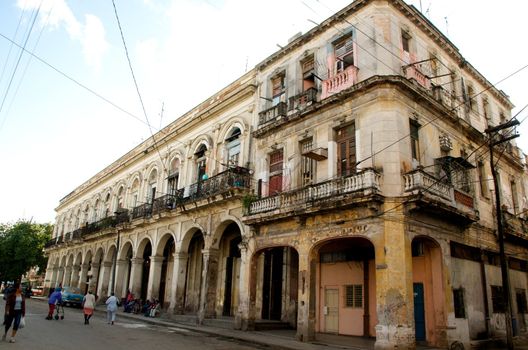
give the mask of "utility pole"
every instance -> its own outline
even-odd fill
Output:
[[[498,132],[501,130],[515,126],[520,124],[517,120],[510,120],[510,121],[500,125],[486,129],[485,131],[489,136],[490,165],[494,183],[498,238],[499,242],[499,250],[503,291],[503,300],[505,308],[505,316],[507,347],[510,350],[514,349],[513,340],[513,327],[514,319],[512,311],[512,307],[510,287],[509,271],[507,259],[505,254],[504,243],[504,235],[501,204],[500,192],[497,175],[495,167],[493,154],[494,146],[508,141],[519,136],[518,134],[508,136],[504,136]]]
[[[113,258],[112,275],[110,291],[115,294],[116,274],[117,263],[119,251],[120,243],[120,230],[121,229],[117,228],[117,235],[116,250],[115,254]],[[120,301],[121,296],[116,296]]]

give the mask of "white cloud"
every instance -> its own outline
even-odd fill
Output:
[[[25,11],[32,11],[40,8],[40,17],[42,22],[54,29],[59,29],[64,28],[71,39],[79,41],[82,46],[82,52],[87,64],[97,70],[99,70],[102,59],[109,46],[105,36],[106,36],[104,25],[98,17],[90,14],[86,14],[84,24],[78,20],[65,0],[49,0],[45,1],[39,0],[18,0],[17,6]]]

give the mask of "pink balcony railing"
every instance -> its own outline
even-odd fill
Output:
[[[327,79],[323,81],[321,99],[324,99],[330,96],[346,89],[354,85],[357,81],[357,76],[358,68],[354,66],[349,66],[343,71],[338,73]]]

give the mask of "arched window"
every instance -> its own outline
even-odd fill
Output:
[[[175,196],[178,188],[179,174],[180,163],[179,159],[175,158],[171,161],[170,165],[168,179],[168,193]]]
[[[107,193],[106,197],[105,198],[103,207],[102,218],[105,218],[109,216],[110,214],[110,200],[111,198],[110,193]]]
[[[241,148],[240,145],[240,137],[241,133],[240,129],[236,127],[232,130],[227,138],[226,137],[227,155],[228,159],[227,160],[228,166],[239,166],[239,157]]]
[[[139,185],[139,180],[137,179],[135,179],[132,185],[130,195],[130,207],[133,208],[137,206],[138,205]]]
[[[206,156],[205,154],[207,150],[207,148],[203,143],[198,149],[196,153],[195,154],[196,167],[197,181],[199,182],[203,180],[207,179],[206,168]]]
[[[121,186],[118,191],[117,193],[116,202],[116,206],[115,204],[116,211],[119,211],[119,209],[122,209],[124,205],[124,188]]]
[[[148,186],[146,196],[146,202],[150,203],[153,202],[156,197],[157,179],[157,170],[153,169],[150,174],[148,182]]]
[[[92,222],[94,222],[98,220],[100,211],[100,203],[99,199],[97,199],[93,208],[92,218]]]

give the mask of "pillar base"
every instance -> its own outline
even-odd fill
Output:
[[[403,350],[413,350],[416,348],[415,333],[414,328],[406,326],[380,325],[376,325],[376,335],[375,350],[382,350],[394,349]]]

